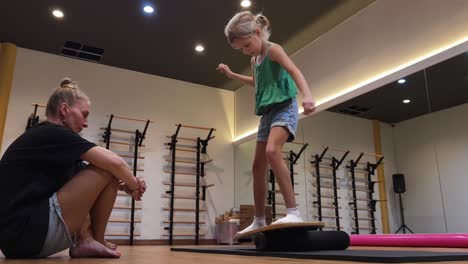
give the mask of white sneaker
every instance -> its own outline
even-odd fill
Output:
[[[241,235],[254,230],[257,229],[261,228],[266,226],[266,223],[264,219],[262,220],[264,221],[258,221],[254,220],[253,223],[244,229],[236,233],[237,237],[239,235]]]
[[[299,223],[304,222],[304,221],[300,215],[292,214],[287,214],[286,216],[277,220],[272,223],[272,225],[278,224],[295,223]]]

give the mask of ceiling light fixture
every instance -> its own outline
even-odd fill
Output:
[[[200,53],[204,51],[205,50],[204,46],[200,45],[196,45],[195,50],[196,51]]]
[[[245,0],[241,1],[241,6],[245,8],[252,6],[251,5],[251,1],[249,0]]]
[[[147,5],[143,8],[144,12],[145,12],[149,14],[154,12],[154,8],[152,6],[148,5]]]
[[[407,81],[405,79],[401,79],[399,80],[398,81],[399,84],[403,84]]]
[[[407,104],[411,102],[409,99],[404,99],[403,102],[405,104]]]
[[[64,17],[64,13],[60,10],[58,9],[54,9],[52,13],[54,17],[58,18],[62,18]]]

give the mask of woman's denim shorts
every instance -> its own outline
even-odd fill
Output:
[[[57,199],[57,193],[54,193],[49,199],[49,220],[48,231],[41,251],[35,258],[45,258],[51,255],[59,252],[74,246],[74,240],[70,234],[66,225],[62,217],[61,209]]]

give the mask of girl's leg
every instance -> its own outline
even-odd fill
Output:
[[[267,160],[271,167],[274,173],[285,202],[287,210],[287,216],[280,221],[274,223],[293,222],[302,222],[299,212],[296,207],[296,202],[289,171],[285,163],[281,152],[283,147],[285,143],[288,139],[290,134],[288,130],[283,127],[278,126],[272,128],[269,135],[268,142],[266,148],[266,154]],[[291,216],[291,213],[295,215]]]
[[[255,208],[255,217],[265,217],[265,207],[267,187],[266,184],[266,177],[267,163],[265,150],[267,145],[266,142],[257,142],[256,147],[254,160],[252,168],[253,176],[253,188]]]
[[[253,186],[255,209],[255,217],[253,223],[246,228],[237,233],[242,234],[249,231],[266,226],[265,215],[266,189],[266,176],[267,162],[265,154],[266,142],[257,142],[256,147],[254,160],[252,168],[253,176]]]
[[[107,172],[94,166],[88,166],[86,169],[82,170],[61,188],[57,193],[58,200],[62,211],[62,216],[71,234],[77,233],[77,245],[69,250],[72,257],[119,257],[121,254],[108,248],[104,244],[104,232],[114,203],[116,198],[118,187],[118,183],[117,179]],[[90,214],[90,228],[86,228],[86,217]]]

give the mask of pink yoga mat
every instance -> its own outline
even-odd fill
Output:
[[[350,246],[370,246],[403,247],[437,247],[460,248],[464,248],[468,247],[468,234],[460,233],[454,233],[450,234],[384,234],[366,235],[368,234],[360,235],[350,235]]]

